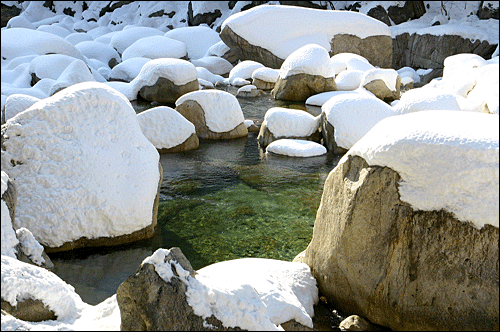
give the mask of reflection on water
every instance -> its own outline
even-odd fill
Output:
[[[84,249],[52,256],[56,274],[74,286],[85,302],[95,304],[114,294],[118,285],[135,272],[142,260],[158,248],[180,247],[195,269],[220,261],[244,257],[258,257],[291,260],[310,243],[315,216],[320,202],[324,182],[329,172],[338,162],[341,156],[329,155],[307,158],[302,158],[268,155],[258,146],[257,133],[251,133],[245,138],[222,141],[201,140],[198,150],[161,155],[160,162],[163,168],[163,181],[161,187],[157,229],[153,238],[128,245],[112,248]],[[322,111],[319,107],[307,107],[303,104],[276,101],[267,93],[257,98],[239,98],[245,118],[261,123],[267,110],[275,106],[303,109],[316,116]],[[140,101],[133,103],[137,113],[152,107],[149,102]],[[237,88],[227,86],[225,90],[235,95]]]

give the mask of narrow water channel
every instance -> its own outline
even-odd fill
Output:
[[[51,256],[55,266],[54,272],[65,281],[72,285],[84,301],[90,304],[96,304],[116,293],[116,289],[125,279],[136,271],[143,259],[159,248],[180,247],[195,269],[217,262],[236,258],[251,257],[270,258],[291,261],[295,256],[306,248],[311,239],[315,217],[320,201],[324,182],[329,172],[336,166],[341,156],[330,155],[308,158],[287,157],[266,155],[257,142],[257,133],[251,133],[245,138],[223,141],[201,140],[198,150],[172,154],[162,154],[160,160],[163,170],[163,180],[161,188],[157,230],[153,238],[122,246],[76,250]],[[256,98],[239,99],[245,118],[261,124],[267,109],[276,106],[303,109],[314,115],[321,114],[318,107],[306,108],[304,104],[277,102],[267,93]],[[138,102],[133,105],[138,113],[153,106]],[[227,91],[235,95],[237,89],[228,86]]]

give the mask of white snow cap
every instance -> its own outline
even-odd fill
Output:
[[[161,36],[165,33],[162,31],[154,28],[148,27],[144,27],[132,26],[132,27],[125,29],[114,34],[111,38],[109,45],[113,47],[121,54],[131,45],[136,41],[142,38],[153,36]],[[92,33],[89,30],[88,34]]]
[[[60,37],[64,38],[70,34],[71,33],[69,30],[59,26],[53,24],[51,25],[41,25],[35,30],[40,31],[51,33]]]
[[[55,313],[59,320],[79,317],[81,310],[85,307],[85,303],[81,299],[72,286],[65,282],[53,273],[43,268],[28,264],[7,256],[1,255],[1,287],[2,299],[8,302],[13,306],[17,306],[17,302],[29,299],[41,300],[47,307]]]
[[[221,133],[230,131],[235,128],[240,124],[244,122],[244,116],[237,98],[231,94],[227,92],[219,90],[201,90],[187,93],[180,97],[175,104],[177,106],[187,100],[194,100],[201,106],[204,112],[207,127],[212,131]]]
[[[203,67],[207,69],[212,73],[216,75],[224,75],[230,72],[233,66],[230,62],[220,57],[214,56],[206,56],[199,59],[194,59],[190,61],[197,67]]]
[[[322,76],[326,78],[335,77],[335,68],[331,65],[329,53],[325,48],[316,44],[308,44],[301,47],[289,55],[285,60],[281,66],[279,73],[280,78],[284,79],[289,76],[303,73],[306,74]]]
[[[13,94],[8,96],[5,102],[5,121],[13,117],[19,113],[27,109],[36,102],[41,99],[27,95],[21,94]]]
[[[274,83],[276,82],[279,76],[279,70],[274,69],[266,67],[262,67],[253,71],[251,78],[253,79],[257,79],[261,80],[265,82]]]
[[[341,72],[337,75],[335,79],[338,92],[339,91],[352,91],[358,89],[360,86],[364,75],[364,71],[359,70],[355,70],[349,69],[350,70],[345,70]]]
[[[457,99],[459,96],[444,90],[427,86],[424,87],[412,89],[405,92],[401,97],[399,101],[394,108],[395,111],[400,114],[404,114],[412,112],[431,110],[447,110],[460,111],[461,109]]]
[[[1,198],[1,253],[2,257],[5,255],[17,259],[16,254],[17,250],[15,249],[19,242],[16,235],[12,225],[12,221],[10,217],[9,210],[7,206],[5,201]],[[9,176],[3,171],[1,171],[1,195],[3,196],[8,187]]]
[[[197,79],[198,75],[196,68],[193,64],[183,59],[165,58],[161,58],[159,59],[155,59],[148,62],[143,66],[139,74],[131,83],[138,87],[142,87],[146,85],[151,86],[161,77],[167,78],[177,85],[183,85],[188,83]]]
[[[160,106],[158,107],[152,108],[138,114],[137,116],[142,130],[144,134],[157,149],[168,149],[176,146],[187,140],[191,135],[196,133],[194,125],[174,109],[166,106]]]
[[[365,159],[369,165],[387,166],[398,172],[401,177],[399,188],[401,200],[412,205],[414,209],[427,211],[444,209],[454,214],[456,218],[462,221],[470,221],[476,228],[481,228],[486,224],[490,224],[498,228],[499,222],[499,119],[498,115],[470,112],[442,111],[423,111],[388,118],[381,121],[351,148],[346,155],[358,155]]]
[[[327,149],[322,145],[312,141],[293,139],[281,139],[271,142],[266,148],[266,153],[269,152],[277,154],[295,157],[311,157],[316,156],[323,155],[327,153]]]
[[[363,77],[361,81],[361,86],[365,86],[367,84],[375,80],[382,80],[388,88],[392,91],[396,91],[397,89],[396,85],[398,76],[399,76],[397,71],[393,69],[387,69],[376,68],[365,71]]]
[[[234,81],[238,78],[243,79],[241,80],[246,80],[252,77],[253,72],[258,69],[264,67],[262,64],[255,61],[249,60],[244,60],[232,68],[229,74],[229,83],[234,86]]]
[[[117,63],[121,62],[121,58],[116,50],[110,46],[94,41],[83,41],[75,45],[75,46],[83,55],[90,59],[96,59],[104,63],[107,67],[110,60],[114,58]]]
[[[86,41],[91,41],[93,40],[91,36],[85,33],[84,33],[74,32],[76,33],[72,33],[64,38],[72,44],[75,45],[81,42]]]
[[[40,243],[54,248],[80,238],[112,237],[131,233],[151,224],[154,203],[160,177],[158,169],[159,154],[142,132],[133,108],[124,96],[102,83],[88,82],[73,85],[54,95],[38,102],[5,123],[5,150],[2,155],[2,168],[15,179],[18,193],[15,226],[28,228]]]
[[[486,103],[487,106],[490,113],[495,114],[499,114],[499,73],[500,71],[498,62],[480,67],[474,71],[476,71],[476,85],[467,96],[467,100],[478,103]]]
[[[226,19],[221,26],[221,31],[227,26],[237,34],[253,45],[262,47],[280,58],[285,59],[294,51],[307,44],[317,44],[330,51],[330,41],[336,34],[346,34],[355,35],[361,38],[378,35],[392,36],[389,27],[380,21],[360,13],[349,11],[324,10],[282,5],[278,6],[268,5],[261,5],[233,15]]]
[[[319,117],[315,117],[309,113],[302,110],[279,107],[273,107],[268,110],[264,116],[263,125],[265,125],[276,138],[285,137],[306,137],[311,135],[319,128]]]
[[[360,88],[352,91],[329,91],[310,96],[305,102],[305,104],[316,106],[320,107],[333,97],[343,94],[354,93],[359,94],[359,93],[371,96],[375,96],[364,88]]]
[[[339,53],[331,57],[331,62],[336,69],[341,71],[344,66],[346,70],[356,70],[365,71],[376,68],[372,65],[371,65],[367,59],[360,55],[352,53]]]
[[[152,59],[141,57],[136,58],[132,58],[125,60],[112,68],[110,76],[111,79],[116,79],[123,80],[129,82],[136,78],[144,65]]]
[[[25,255],[31,259],[35,264],[39,265],[46,262],[42,255],[45,248],[37,241],[29,230],[23,227],[16,230],[16,235],[21,245],[21,249]]]
[[[180,41],[159,35],[154,35],[156,36],[145,37],[136,41],[125,50],[122,55],[122,59],[125,60],[133,58],[141,57],[153,59],[164,58],[181,58],[187,55],[187,49],[185,44]]]
[[[389,105],[377,98],[359,93],[353,93],[349,94],[345,93],[333,97],[322,106],[322,112],[326,114],[326,119],[334,128],[334,138],[337,145],[345,149],[349,149],[360,139],[377,123],[383,119],[397,114]]]
[[[54,80],[57,80],[61,74],[72,62],[77,60],[73,57],[61,54],[48,54],[38,56],[31,61],[29,67],[29,74],[34,73],[39,79],[46,78],[50,78]]]
[[[204,57],[210,47],[215,44],[221,41],[218,33],[206,26],[190,26],[188,27],[181,27],[168,31],[163,35],[166,37],[178,40],[182,42],[186,45],[189,59],[198,59]]]
[[[64,54],[86,62],[83,56],[70,42],[59,36],[46,32],[22,28],[13,28],[9,29],[1,29],[1,41],[2,57],[8,60],[21,56],[35,54],[43,55],[49,53]]]

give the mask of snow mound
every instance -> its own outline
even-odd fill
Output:
[[[125,60],[133,58],[141,57],[153,59],[164,58],[181,58],[187,56],[187,49],[185,44],[177,40],[158,35],[142,38],[136,41],[125,50],[122,55],[122,59]]]
[[[331,61],[333,65],[337,70],[341,69],[345,67],[346,70],[356,70],[365,71],[376,68],[372,65],[371,65],[367,59],[360,55],[352,53],[340,53],[331,57]]]
[[[305,74],[322,76],[326,78],[335,77],[335,71],[331,63],[329,54],[327,50],[321,46],[314,44],[307,44],[292,52],[285,60],[281,66],[279,73],[280,78],[284,79],[289,76],[303,73]]]
[[[204,26],[192,26],[188,27],[180,27],[166,32],[164,35],[166,37],[178,40],[182,42],[186,45],[189,59],[198,59],[204,57],[210,47],[215,44],[221,41],[218,33],[208,27]]]
[[[153,36],[163,36],[164,32],[160,30],[149,27],[134,26],[115,33],[111,38],[109,45],[117,50],[121,54],[131,45],[138,40],[142,38]],[[92,30],[88,32],[90,34]],[[96,38],[94,36],[94,41]]]
[[[17,57],[34,54],[42,55],[50,53],[59,54],[64,54],[86,62],[83,56],[70,42],[59,36],[46,32],[22,28],[13,28],[9,29],[1,29],[1,45],[2,57],[6,60],[11,60]]]
[[[232,30],[251,44],[262,47],[280,58],[285,59],[294,51],[307,44],[317,44],[327,50],[331,49],[330,42],[336,34],[346,34],[355,35],[362,39],[371,36],[380,35],[391,36],[391,32],[387,25],[375,19],[360,13],[349,11],[322,10],[282,5],[278,6],[265,5],[255,7],[233,15],[226,19],[221,26],[221,31],[227,26]]]
[[[76,60],[75,58],[66,55],[60,54],[49,54],[38,56],[31,61],[29,67],[29,74],[35,74],[39,79],[46,78],[50,78],[54,80],[57,80],[61,74],[72,62]]]
[[[137,77],[140,72],[142,68],[147,62],[152,59],[141,57],[136,58],[132,58],[125,60],[111,69],[110,79],[121,80],[128,82],[132,81],[133,79]]]
[[[327,153],[327,149],[322,145],[318,143],[310,141],[305,140],[291,139],[281,139],[271,142],[266,148],[266,153],[271,153],[289,156],[296,157],[311,157],[316,156],[323,155]]]
[[[459,220],[471,222],[476,228],[481,228],[486,224],[490,224],[498,228],[499,222],[499,119],[498,115],[470,112],[442,111],[424,111],[387,118],[381,121],[351,148],[347,155],[357,155],[365,159],[369,165],[387,166],[400,174],[399,191],[402,200],[412,205],[414,209],[427,211],[444,209],[454,214]]]
[[[334,138],[337,145],[345,149],[349,149],[360,139],[377,123],[383,119],[397,114],[391,107],[377,98],[357,93],[346,94],[344,93],[333,97],[322,106],[322,113],[326,114],[326,119],[334,128]]]
[[[457,99],[459,96],[453,93],[448,92],[441,89],[426,86],[421,88],[417,88],[409,90],[402,95],[399,101],[394,108],[395,111],[400,114],[404,114],[414,112],[430,110],[447,110],[460,111],[461,109]]]
[[[159,106],[147,110],[138,114],[137,116],[142,130],[144,134],[157,149],[168,149],[176,146],[187,140],[192,134],[196,134],[195,126],[174,109],[166,106]]]
[[[323,92],[309,97],[305,102],[305,104],[316,106],[320,107],[333,97],[344,94],[354,93],[359,94],[359,93],[363,94],[373,95],[370,93],[365,89],[356,89],[358,90],[348,91],[333,91]]]
[[[311,135],[319,128],[319,117],[315,117],[307,112],[301,110],[278,107],[273,107],[267,111],[264,117],[263,123],[276,138],[283,137],[306,137]]]
[[[90,59],[95,59],[100,61],[104,63],[108,68],[110,59],[115,59],[117,64],[122,61],[117,51],[111,47],[102,43],[97,42],[93,41],[83,41],[75,45],[75,46],[83,55]]]
[[[207,69],[203,67],[196,67],[196,68],[198,75],[198,79],[203,79],[211,83],[212,85],[217,83],[218,82],[224,82],[225,80],[222,76],[214,74],[210,71]]]
[[[79,318],[81,310],[85,307],[85,303],[81,299],[72,286],[66,283],[53,273],[43,268],[22,262],[16,259],[2,255],[1,258],[1,287],[2,299],[8,302],[15,307],[19,301],[25,300],[30,298],[40,300],[51,310],[55,313],[59,320],[71,318]]]
[[[246,80],[252,77],[253,72],[258,69],[265,67],[262,64],[255,61],[249,60],[245,60],[243,61],[242,61],[232,68],[229,74],[229,82],[232,86],[234,82],[234,81],[239,78],[243,80]]]
[[[235,128],[240,124],[244,122],[244,116],[237,98],[228,92],[217,90],[201,90],[199,91],[195,91],[185,94],[178,99],[175,104],[177,106],[187,100],[194,100],[201,106],[204,112],[206,124],[211,131],[220,133],[227,132]]]
[[[397,87],[396,87],[398,75],[397,71],[393,69],[385,69],[376,68],[365,71],[360,85],[363,86],[375,80],[382,80],[388,88],[392,91],[396,91]]]
[[[257,79],[261,80],[265,82],[275,83],[277,80],[279,76],[279,70],[274,69],[266,67],[262,67],[253,71],[251,78],[253,79]]]
[[[8,96],[5,102],[5,114],[1,114],[5,122],[19,113],[25,110],[31,106],[35,103],[41,99],[34,97],[28,95],[20,94],[13,94]]]
[[[338,91],[351,91],[355,90],[359,88],[363,79],[364,71],[358,70],[348,69],[350,70],[345,70],[341,72],[337,75],[335,79]]]
[[[224,75],[229,73],[234,66],[228,61],[220,57],[214,56],[206,56],[199,59],[194,59],[190,61],[197,67],[203,67],[207,69],[212,73],[216,75]]]
[[[143,134],[132,106],[124,96],[102,83],[88,82],[74,85],[50,97],[38,102],[9,120],[4,127],[6,139],[2,156],[2,167],[16,182],[18,197],[16,211],[15,229],[26,226],[40,243],[52,247],[58,247],[69,241],[73,241],[82,237],[92,238],[117,236],[131,233],[149,226],[152,220],[153,206],[157,191],[159,176],[158,168],[159,154]]]
[[[81,33],[75,32],[76,33],[72,33],[65,37],[65,39],[73,45],[75,45],[81,42],[86,41],[91,41],[93,40],[91,36],[85,33]]]
[[[70,34],[71,33],[68,29],[58,26],[51,24],[53,25],[41,25],[35,30],[40,31],[47,32],[58,36],[64,38]]]

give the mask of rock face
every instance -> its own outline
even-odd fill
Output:
[[[144,99],[148,101],[155,101],[161,103],[174,103],[181,96],[189,92],[199,90],[199,85],[198,80],[194,80],[183,85],[178,86],[168,79],[167,78],[159,77],[155,84],[151,86],[143,86],[139,91],[139,95]]]
[[[40,300],[27,299],[23,301],[18,301],[17,305],[13,306],[8,302],[2,299],[1,304],[1,309],[5,311],[18,319],[26,321],[37,322],[48,320],[53,320],[57,319],[57,317],[52,310],[51,310]]]
[[[175,272],[169,283],[160,277],[152,264],[146,263],[141,266],[137,272],[125,280],[117,289],[117,300],[120,311],[121,319],[120,330],[125,331],[137,331],[141,330],[164,331],[208,331],[213,330],[207,322],[218,330],[226,331],[227,330],[218,319],[213,316],[205,320],[201,317],[196,315],[187,301],[186,294],[187,286]],[[196,273],[179,248],[171,248],[169,253],[164,262],[173,261],[179,263],[193,278]],[[236,327],[230,330],[241,330]],[[171,271],[178,271],[173,267]]]
[[[325,146],[326,146],[327,150],[332,152],[335,154],[345,154],[348,150],[337,145],[335,139],[335,130],[331,123],[327,119],[326,114],[322,112],[320,119],[321,133],[323,140]]]
[[[325,183],[322,199],[317,215],[312,239],[301,261],[309,265],[322,293],[345,312],[356,313],[379,325],[387,326],[395,330],[495,330],[499,329],[498,252],[498,228],[487,224],[481,230],[458,220],[451,214],[445,211],[418,211],[400,200],[398,189],[399,174],[387,167],[370,166],[359,156],[350,156],[330,173]]]
[[[400,99],[401,82],[401,78],[398,76],[396,83],[396,90],[391,90],[384,81],[380,79],[374,80],[362,86],[373,94],[378,98],[386,102],[391,102]]]
[[[332,56],[341,53],[352,53],[360,55],[367,59],[371,65],[383,68],[391,68],[393,53],[392,45],[393,45],[392,37],[384,35],[367,37],[362,39],[357,36],[346,34],[338,34],[330,41],[331,49],[328,53]]]
[[[304,101],[309,97],[318,93],[337,90],[334,77],[330,77],[326,78],[320,75],[313,75],[302,73],[300,74],[291,75],[283,79],[279,77],[271,93],[274,98],[280,100]]]
[[[158,149],[159,153],[172,153],[188,151],[190,150],[197,149],[199,145],[199,140],[196,134],[191,134],[184,142],[174,147],[170,148],[168,148]]]
[[[473,43],[470,39],[457,35],[443,34],[445,35],[419,34],[412,34],[404,33],[394,37],[393,42],[393,51],[392,68],[401,68],[406,66],[414,68],[425,68],[442,69],[444,61],[447,57],[457,54],[466,53],[471,53],[479,55],[486,59],[490,58],[497,45],[490,45],[487,41],[475,40]],[[431,28],[433,29],[437,28],[440,26]]]

